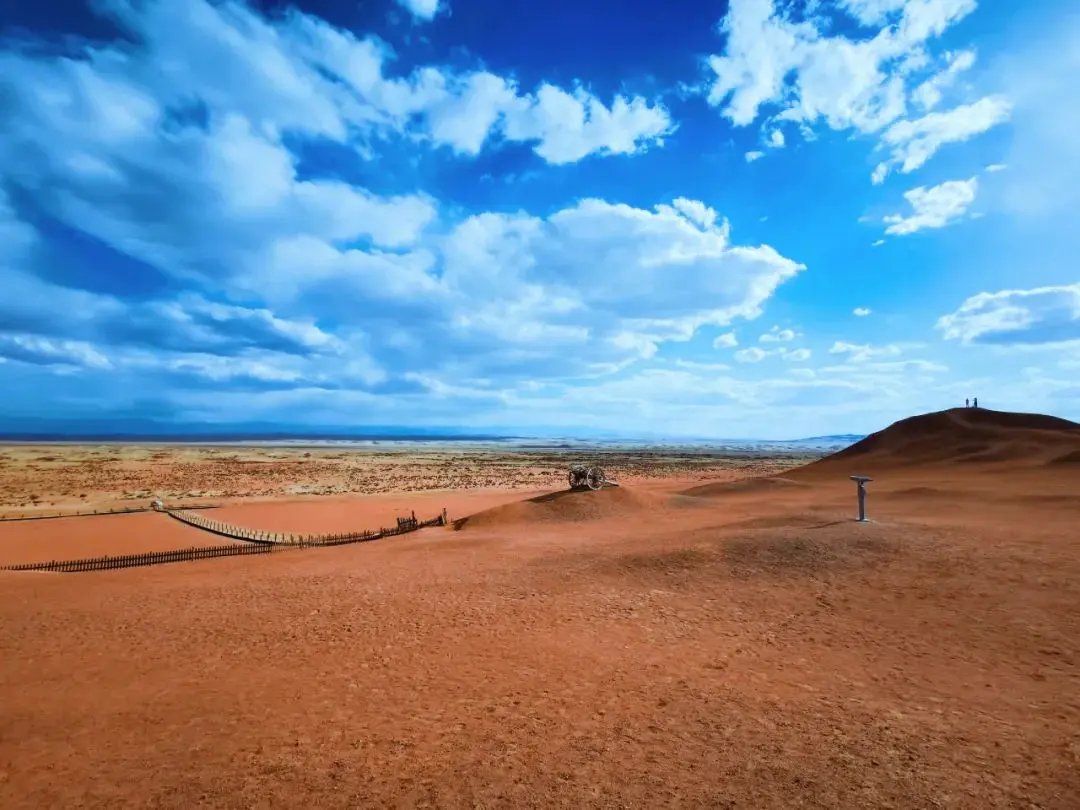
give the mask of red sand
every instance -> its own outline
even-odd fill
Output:
[[[533,528],[552,523],[563,524],[615,519],[639,515],[646,519],[657,517],[656,513],[664,507],[664,499],[635,488],[619,487],[597,491],[585,490],[567,490],[544,493],[495,507],[455,520],[455,528],[482,528],[490,530],[505,530],[519,528]]]
[[[27,521],[0,522],[0,565],[76,559],[225,544],[230,543],[228,539],[192,528],[160,513],[136,513],[124,515],[81,517]]]
[[[1007,464],[1015,469],[1052,464],[1067,465],[1080,457],[1080,424],[1049,416],[1003,412],[982,409],[964,408],[921,415],[902,420],[833,455],[803,467],[790,477],[806,479],[821,475],[830,476],[857,463],[860,471],[872,474],[907,467],[924,467],[931,464],[965,465]]]
[[[678,497],[669,488],[634,487],[493,510],[457,532],[432,530],[369,544],[95,574],[5,576],[0,587],[0,807],[722,807],[1076,808],[1080,803],[1080,542],[1075,464],[1055,480],[1031,456],[1022,465],[941,465],[920,471],[900,464],[871,485],[869,525],[853,523],[854,493],[845,461],[832,478],[709,489]],[[603,513],[607,519],[570,522],[574,511]],[[545,520],[525,522],[539,507]]]
[[[451,519],[519,500],[539,493],[516,491],[482,490],[475,491],[406,493],[395,495],[376,495],[343,499],[309,499],[282,501],[238,503],[207,511],[208,516],[235,525],[272,531],[307,533],[356,531],[396,526],[396,517],[408,516],[413,510],[421,521],[437,517],[445,507]]]

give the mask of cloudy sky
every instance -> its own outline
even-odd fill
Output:
[[[0,35],[0,426],[17,427],[32,419],[147,419],[202,423],[271,422],[306,427],[383,424],[583,434],[603,427],[631,434],[779,438],[871,431],[908,414],[954,406],[975,395],[988,407],[1080,415],[1080,16],[1071,0],[694,0],[670,5],[603,0],[310,0],[300,3],[193,0],[54,0],[3,6]]]

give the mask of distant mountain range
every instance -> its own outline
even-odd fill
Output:
[[[49,442],[124,442],[158,441],[174,443],[197,442],[389,441],[463,441],[494,442],[530,439],[610,442],[615,441],[703,444],[833,445],[848,445],[860,440],[864,436],[847,434],[785,440],[741,439],[690,439],[655,435],[637,437],[613,431],[598,431],[590,435],[571,436],[550,430],[521,430],[512,432],[488,433],[462,427],[426,427],[391,425],[306,427],[265,422],[233,424],[181,423],[142,418],[64,420],[26,417],[17,419],[0,419],[0,441]]]
[[[866,437],[861,434],[838,434],[834,435],[821,436],[790,440],[782,440],[775,443],[794,444],[852,444],[861,440]]]

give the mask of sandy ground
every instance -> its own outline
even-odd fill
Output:
[[[922,473],[881,472],[871,487],[871,525],[853,523],[854,486],[831,476],[713,484],[653,480],[599,493],[547,494],[523,502],[504,493],[478,494],[474,507],[492,507],[466,520],[458,532],[439,528],[371,544],[82,575],[0,575],[0,807],[733,807],[1077,808],[1080,799],[1080,500],[1033,470],[1020,476],[970,466]],[[274,507],[283,521],[319,506]]]
[[[134,514],[68,518],[33,521],[0,523],[0,566],[24,563],[79,559],[112,555],[122,555],[225,544],[231,542],[226,538],[201,531],[159,513],[138,513]]]
[[[574,460],[603,465],[609,477],[627,483],[682,477],[710,480],[737,472],[742,475],[765,474],[802,463],[814,456],[794,454],[787,458],[755,458],[721,450],[690,452],[683,451],[593,452],[584,460],[577,453],[557,449],[505,452],[418,448],[341,450],[335,449],[138,446],[0,445],[0,516],[84,511],[134,505],[144,506],[155,497],[170,501],[275,500],[308,496],[342,496],[487,489],[537,490],[563,486],[568,464]]]

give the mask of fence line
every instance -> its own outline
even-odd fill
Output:
[[[334,546],[349,543],[364,542],[406,533],[430,526],[443,525],[444,514],[422,523],[413,517],[399,520],[397,527],[355,532],[314,534],[274,532],[237,526],[191,513],[187,510],[162,507],[161,511],[175,519],[202,530],[233,539],[257,544],[308,547]]]
[[[4,567],[3,570],[18,571],[41,571],[67,573],[106,570],[179,562],[187,562],[218,557],[263,554],[286,549],[282,546],[260,545],[227,545],[221,546],[202,547],[117,556],[110,556],[73,560],[18,564]]]
[[[427,521],[418,521],[414,518],[399,519],[397,527],[369,531],[328,534],[298,534],[276,533],[234,526],[176,509],[161,507],[161,511],[176,519],[200,529],[229,538],[248,541],[244,544],[201,547],[127,555],[19,564],[0,567],[0,570],[70,573],[116,569],[222,557],[272,553],[283,550],[333,546],[374,540],[413,532],[422,528],[445,525],[445,512]]]
[[[0,516],[0,522],[51,520],[66,518],[100,516],[139,513],[154,511],[152,507],[125,507],[116,509],[87,511],[83,512],[60,512],[53,514],[21,515],[15,516]],[[187,510],[197,510],[219,508],[220,504],[208,504],[206,505],[194,505],[183,508]]]

